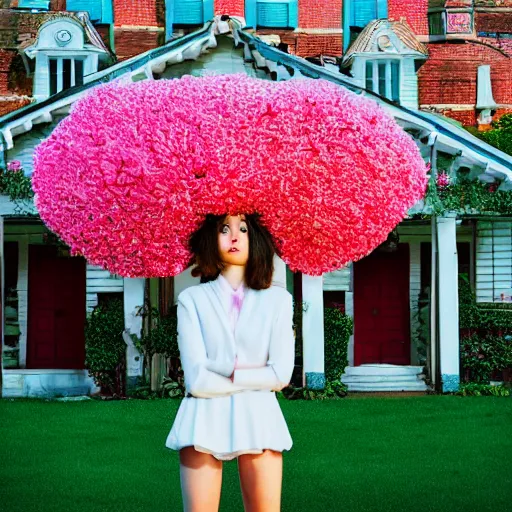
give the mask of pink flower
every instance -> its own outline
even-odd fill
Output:
[[[21,161],[17,160],[13,160],[7,164],[7,170],[10,171],[17,171],[21,170],[22,166],[21,165]]]
[[[424,194],[427,181],[425,164],[415,143],[377,103],[324,80],[301,79],[284,82],[263,81],[241,74],[200,77],[185,76],[178,80],[141,81],[129,84],[111,83],[97,87],[74,105],[71,113],[35,151],[33,182],[36,206],[44,222],[77,253],[115,274],[131,277],[150,277],[176,275],[186,269],[191,256],[187,239],[198,228],[207,213],[260,213],[274,240],[278,253],[291,268],[314,276],[337,269],[372,252]]]
[[[438,188],[445,188],[450,185],[451,181],[449,175],[444,172],[442,172],[438,174],[437,179],[437,184]]]

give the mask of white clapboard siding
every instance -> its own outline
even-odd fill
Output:
[[[323,274],[323,291],[351,291],[351,268],[352,264],[350,263],[344,267],[335,271],[326,273]]]
[[[112,275],[109,271],[105,270],[100,267],[87,264],[86,273],[86,305],[88,314],[98,304],[98,293],[110,293],[123,292],[124,288],[124,281],[122,277]]]
[[[512,220],[490,220],[477,222],[476,259],[476,292],[477,302],[512,302]]]

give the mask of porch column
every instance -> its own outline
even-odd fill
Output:
[[[438,315],[440,372],[443,392],[451,392],[459,390],[459,316],[458,293],[458,267],[456,237],[456,216],[440,217],[436,218],[438,253]]]
[[[136,334],[140,339],[142,327],[142,316],[136,316],[137,308],[144,305],[144,290],[145,278],[124,278],[124,316],[125,330],[123,334],[123,338],[127,346],[126,353],[126,387],[128,389],[136,385],[138,377],[142,375],[143,362],[141,353],[136,349],[129,334]]]
[[[303,320],[303,362],[306,379],[306,387],[310,389],[324,389],[325,385],[324,354],[324,315],[323,292],[323,276],[310,276],[302,274],[302,296],[304,305]]]

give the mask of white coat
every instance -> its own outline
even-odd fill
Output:
[[[264,290],[247,288],[234,333],[230,324],[225,298],[217,280],[187,288],[178,296],[178,343],[188,396],[183,399],[166,442],[166,447],[177,450],[189,444],[222,460],[228,460],[242,453],[260,453],[266,448],[280,451],[291,448],[292,442],[275,394],[290,382],[295,360],[295,343],[292,324],[293,309],[291,293],[277,285]],[[240,366],[259,366],[235,370],[233,382],[229,379],[234,369],[236,356]]]

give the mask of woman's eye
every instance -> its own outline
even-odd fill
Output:
[[[241,227],[241,232],[246,233],[248,231],[247,228],[248,227]]]
[[[227,234],[228,232],[228,228],[226,227],[224,227],[221,232],[224,234]]]

